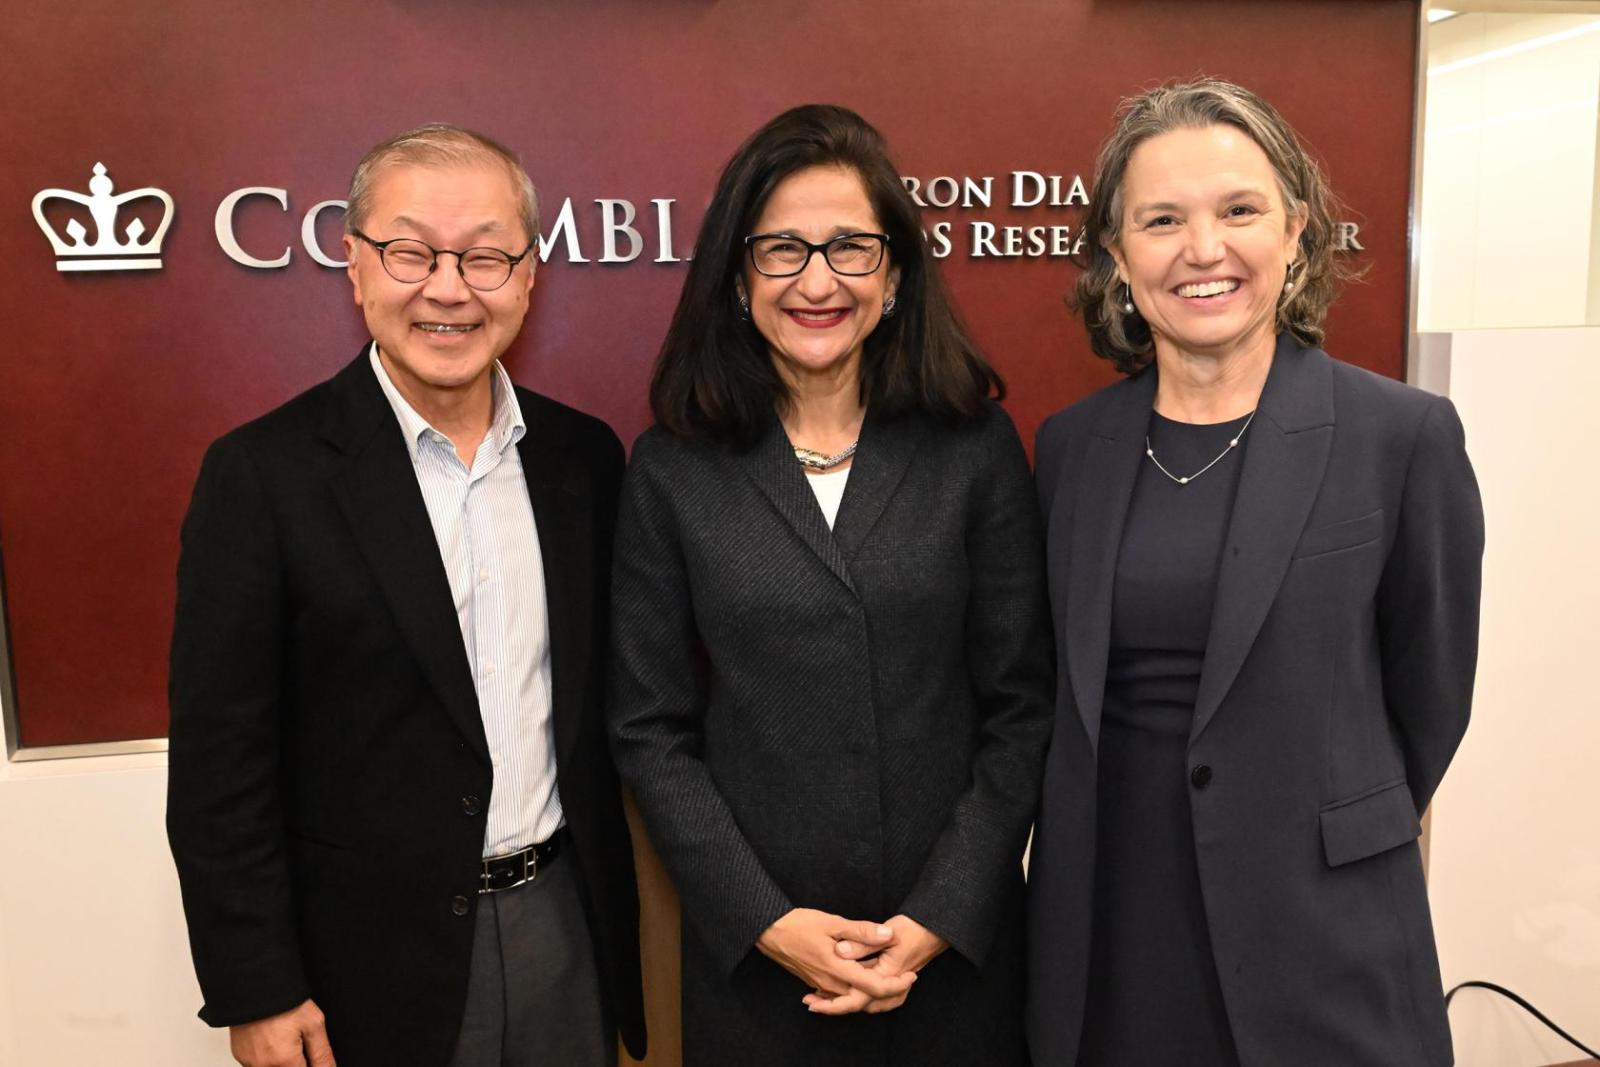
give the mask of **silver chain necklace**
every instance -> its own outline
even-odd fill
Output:
[[[1253,410],[1239,431],[1229,442],[1226,448],[1210,462],[1193,474],[1186,476],[1178,476],[1169,471],[1157,458],[1151,446],[1149,435],[1145,437],[1147,455],[1161,473],[1177,484],[1184,485],[1204,474],[1218,463],[1230,452],[1239,445],[1256,412]]]

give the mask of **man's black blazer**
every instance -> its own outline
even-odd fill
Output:
[[[1188,750],[1194,843],[1218,977],[1242,1063],[1370,1067],[1449,1064],[1452,1054],[1419,852],[1419,819],[1467,727],[1476,655],[1484,519],[1459,420],[1450,402],[1304,348],[1282,335],[1250,432],[1222,558]],[[1153,367],[1049,418],[1038,434],[1037,463],[1061,681],[1029,878],[1029,1037],[1036,1064],[1076,1062],[1090,952],[1098,737],[1106,674],[1115,563],[1156,389]]]
[[[230,1026],[282,1012],[311,996],[326,1013],[332,1047],[342,1067],[435,1067],[448,1061],[460,1025],[467,988],[480,854],[494,777],[453,597],[403,436],[364,352],[337,376],[215,442],[206,456],[183,528],[172,658],[168,821],[207,1023]],[[601,422],[519,387],[527,431],[518,446],[545,563],[558,786],[573,848],[559,862],[578,863],[603,990],[628,1048],[641,1056],[645,1045],[638,954],[638,908],[630,841],[600,713],[606,589],[623,455],[615,434]]]

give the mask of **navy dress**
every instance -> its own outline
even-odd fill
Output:
[[[1174,476],[1195,476],[1186,484],[1176,483],[1147,458],[1141,466],[1125,523],[1115,578],[1110,651],[1099,746],[1095,895],[1088,994],[1078,1062],[1081,1067],[1146,1067],[1153,1064],[1236,1067],[1239,1062],[1217,977],[1196,861],[1189,800],[1188,744],[1223,547],[1248,437],[1211,468],[1196,476],[1245,427],[1245,418],[1217,425],[1179,423],[1152,412],[1148,436],[1156,457]]]

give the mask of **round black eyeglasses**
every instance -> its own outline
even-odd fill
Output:
[[[750,235],[744,239],[753,265],[758,272],[767,277],[786,277],[799,274],[805,270],[813,255],[820,252],[828,266],[836,273],[847,276],[859,276],[873,274],[882,264],[889,235],[869,232],[857,232],[836,236],[823,243],[812,243],[791,234],[775,233]]]
[[[397,281],[407,284],[419,283],[430,277],[437,270],[439,256],[447,254],[457,257],[457,269],[466,284],[473,289],[482,292],[495,291],[507,282],[516,266],[532,252],[536,244],[531,242],[522,254],[514,255],[494,247],[478,246],[462,250],[436,249],[421,240],[406,238],[377,241],[358,230],[350,230],[351,234],[371,245],[379,254],[380,262],[388,274]]]

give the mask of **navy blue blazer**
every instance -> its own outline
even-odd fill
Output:
[[[1466,729],[1476,658],[1484,519],[1459,420],[1450,402],[1303,348],[1285,333],[1261,396],[1226,538],[1189,746],[1191,789],[1194,842],[1218,975],[1240,1056],[1245,1064],[1435,1065],[1453,1062],[1419,850],[1419,820]],[[1060,676],[1056,719],[1030,865],[1028,1033],[1036,1064],[1073,1064],[1082,1023],[1090,945],[1096,814],[1096,748],[1106,673],[1115,565],[1158,379],[1153,366],[1054,415],[1039,430],[1036,454]]]

